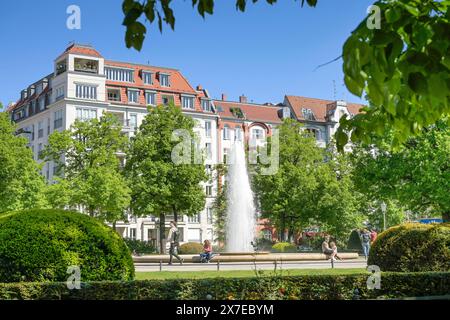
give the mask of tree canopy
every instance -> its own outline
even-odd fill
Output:
[[[33,208],[40,208],[45,207],[46,203],[44,193],[46,185],[44,178],[40,173],[40,167],[33,158],[33,154],[30,148],[27,146],[28,142],[26,138],[16,132],[17,128],[11,121],[8,113],[0,112],[0,212]]]

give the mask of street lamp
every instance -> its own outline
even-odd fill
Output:
[[[383,231],[387,230],[386,229],[386,212],[387,206],[385,202],[383,201],[381,204],[381,208],[383,215]]]

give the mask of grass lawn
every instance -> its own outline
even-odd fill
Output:
[[[255,277],[255,271],[249,270],[238,270],[234,271],[166,271],[144,272],[136,272],[135,280],[168,279],[191,279],[208,278],[223,277],[227,278],[238,277]],[[283,270],[281,274],[285,276],[306,275],[347,275],[367,273],[366,269],[350,268],[348,269],[301,269]],[[262,275],[268,275],[266,276],[274,275],[274,271],[262,271]],[[278,276],[281,272],[277,272]]]

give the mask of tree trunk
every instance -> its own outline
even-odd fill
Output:
[[[112,224],[112,227],[115,232],[116,230],[116,222],[115,220]]]
[[[175,206],[173,206],[173,210],[174,218],[175,223],[177,223],[178,218],[178,214]]]
[[[445,212],[443,213],[442,214],[442,218],[444,223],[449,222],[450,222],[450,212]]]
[[[286,227],[285,214],[283,213],[281,217],[281,228],[280,233],[281,237],[280,238],[281,242],[285,242],[285,231]]]
[[[159,226],[160,230],[159,234],[160,246],[160,252],[161,254],[165,254],[166,249],[166,245],[165,226],[165,215],[162,213],[160,213],[160,224]]]

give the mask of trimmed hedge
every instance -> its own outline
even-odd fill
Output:
[[[80,266],[81,281],[122,280],[132,280],[134,276],[134,266],[129,250],[120,236],[111,228],[105,225],[96,219],[82,213],[60,210],[25,210],[0,214],[0,282],[57,281],[66,281],[70,275],[67,271],[69,266]]]
[[[441,224],[431,225],[416,223],[408,223],[393,227],[380,234],[372,245],[368,261],[368,265],[378,265],[382,271],[415,272],[438,271],[450,271],[450,224]]]
[[[204,251],[203,249],[203,245],[199,243],[195,242],[189,242],[179,246],[179,253],[182,254],[199,254]]]
[[[130,253],[135,253],[139,255],[142,254],[150,254],[158,252],[151,242],[132,239],[124,239],[125,242],[130,251]]]
[[[350,235],[347,245],[347,249],[352,250],[356,250],[360,252],[362,252],[362,246],[361,241],[358,230],[353,230]]]
[[[207,295],[211,295],[213,299],[222,300],[242,299],[247,300],[257,299],[280,300],[300,299],[305,300],[330,300],[353,299],[357,288],[359,299],[393,298],[448,295],[450,291],[450,273],[432,273],[381,273],[381,289],[368,290],[366,284],[369,274],[341,275],[281,276],[242,278],[182,279],[160,280],[144,280],[124,282],[113,282],[109,281],[99,282],[83,283],[80,290],[71,290],[67,289],[66,283],[20,283],[0,284],[0,299],[51,299],[55,300],[64,299],[109,300],[143,300],[147,299],[156,300],[206,300]]]
[[[290,252],[290,253],[298,251],[296,246],[291,244],[292,243],[284,242],[279,242],[281,243],[277,243],[272,246],[272,250],[270,251],[277,253],[281,253]]]

